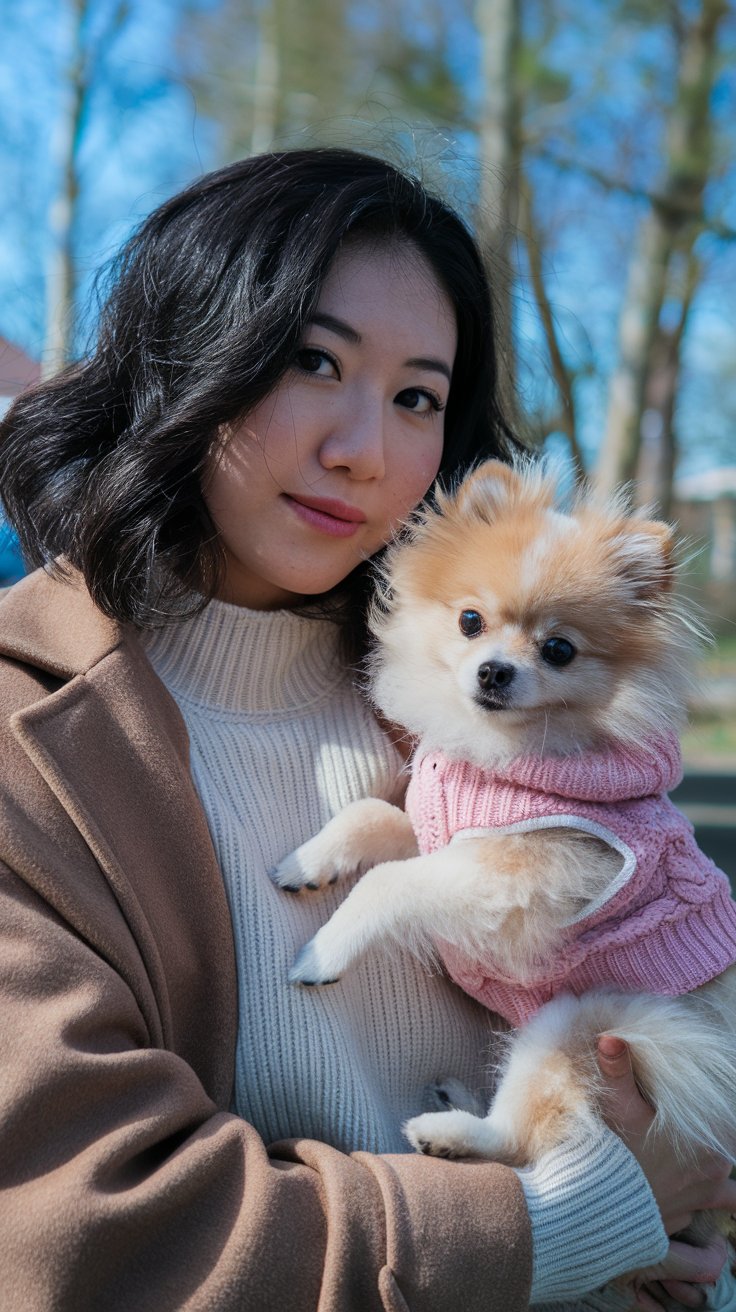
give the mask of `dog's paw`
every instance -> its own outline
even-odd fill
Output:
[[[339,981],[339,973],[331,967],[324,951],[321,951],[317,934],[299,952],[289,973],[289,979],[291,983],[306,986],[317,986],[335,983]]]
[[[296,893],[303,889],[316,890],[335,884],[340,876],[340,872],[320,848],[319,836],[310,840],[283,859],[275,869],[270,872],[270,877],[277,886],[287,891]]]
[[[403,1127],[404,1133],[414,1148],[423,1154],[445,1158],[478,1157],[493,1157],[496,1151],[495,1134],[489,1130],[487,1121],[461,1109],[437,1113],[428,1113],[412,1118]]]
[[[461,1110],[478,1117],[483,1117],[486,1110],[476,1096],[459,1080],[453,1077],[449,1077],[425,1087],[425,1106],[433,1111],[440,1111]]]

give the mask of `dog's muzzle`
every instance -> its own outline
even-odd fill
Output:
[[[485,661],[479,667],[477,673],[477,689],[475,699],[477,703],[488,709],[503,709],[510,704],[511,697],[510,688],[516,673],[515,667],[507,663],[495,661]]]

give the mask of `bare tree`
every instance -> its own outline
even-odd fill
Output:
[[[671,327],[660,324],[652,346],[641,425],[641,442],[636,479],[636,499],[639,504],[653,506],[666,518],[671,515],[673,486],[679,453],[675,421],[676,408],[681,376],[682,345],[693,302],[701,278],[701,264],[694,251],[690,250],[682,274],[682,286],[679,292],[676,322]]]
[[[231,158],[277,142],[294,142],[305,127],[307,140],[374,142],[379,150],[398,131],[433,121],[455,139],[470,131],[477,138],[480,179],[476,227],[491,268],[505,337],[503,375],[513,396],[522,388],[523,426],[530,435],[566,434],[576,475],[583,473],[585,399],[579,380],[600,370],[595,333],[599,305],[571,305],[555,272],[556,255],[568,260],[570,224],[588,241],[592,211],[599,227],[609,224],[608,194],[632,196],[646,212],[639,259],[631,262],[631,286],[621,313],[621,331],[629,346],[610,383],[612,401],[621,391],[620,375],[637,386],[634,453],[625,473],[619,461],[609,481],[638,476],[664,506],[676,454],[674,419],[681,380],[680,354],[699,278],[698,261],[690,262],[694,240],[705,229],[725,239],[735,235],[704,202],[704,181],[712,177],[709,99],[714,80],[714,39],[727,0],[597,0],[583,8],[547,0],[464,0],[465,15],[474,21],[483,75],[470,98],[452,47],[449,0],[371,0],[363,6],[352,0],[225,0],[197,18],[203,82],[197,98],[202,109],[221,124],[221,157]],[[619,116],[610,114],[611,70],[622,58],[649,95],[653,113],[666,124],[663,166],[658,170],[650,136],[643,138],[625,100]],[[639,22],[647,35],[673,31],[676,76],[663,93],[670,110],[657,103],[648,40],[637,47],[632,28]],[[530,303],[536,311],[533,335],[540,329],[550,370],[540,383],[538,370],[525,369],[513,343]],[[561,329],[560,304],[575,338],[590,344],[581,363],[578,345]],[[591,69],[580,77],[579,49],[591,50]],[[649,437],[646,467],[639,459],[642,424]],[[556,37],[572,32],[571,57]],[[362,117],[370,124],[364,138],[359,131]],[[584,45],[603,31],[601,45]],[[673,325],[672,303],[680,307]],[[578,174],[570,187],[565,174]]]
[[[57,117],[51,146],[53,161],[58,171],[59,184],[49,210],[49,229],[52,243],[47,278],[45,343],[42,358],[42,375],[46,377],[54,373],[70,359],[73,353],[78,309],[75,243],[81,185],[79,158],[93,84],[107,47],[129,15],[127,0],[122,0],[116,5],[106,28],[93,43],[88,35],[93,0],[69,0],[71,24],[70,52],[63,82],[65,101],[62,111]]]
[[[191,66],[188,79],[200,110],[219,126],[218,156],[227,162],[269,149],[294,138],[300,131],[348,111],[354,54],[347,30],[347,6],[343,0],[313,0],[309,5],[300,0],[225,0],[216,11],[185,11],[182,38],[185,65]]]
[[[88,89],[84,52],[84,30],[88,16],[89,0],[71,0],[72,30],[71,53],[65,77],[66,105],[56,120],[51,146],[53,159],[59,171],[60,183],[49,210],[49,227],[52,244],[47,280],[47,298],[45,343],[42,359],[42,376],[46,377],[56,372],[69,359],[75,324],[76,284],[74,257],[74,230],[79,192],[78,155]]]
[[[280,116],[280,84],[281,62],[279,48],[275,5],[266,2],[259,9],[257,19],[257,48],[252,85],[250,153],[255,154],[268,150],[272,144],[278,132]]]
[[[660,319],[673,257],[678,250],[688,255],[700,228],[692,216],[700,212],[711,163],[710,102],[714,79],[717,29],[728,8],[725,0],[701,0],[698,15],[689,23],[674,3],[669,7],[673,15],[673,29],[679,55],[676,93],[668,121],[665,178],[660,194],[642,223],[631,262],[619,323],[619,359],[610,380],[607,425],[595,477],[604,492],[636,476],[642,437],[642,418],[647,405],[647,386],[665,347],[660,337]]]
[[[519,217],[519,186],[521,155],[521,107],[518,76],[518,63],[521,38],[521,0],[475,0],[475,20],[481,45],[482,93],[477,133],[479,146],[480,178],[477,227],[484,254],[494,270],[497,306],[507,354],[507,373],[510,391],[514,389],[516,373],[513,346],[513,278],[515,267],[514,247]]]
[[[551,370],[559,400],[559,411],[547,425],[548,429],[554,427],[563,433],[568,441],[574,476],[577,482],[584,476],[585,468],[578,433],[577,410],[575,395],[575,380],[573,372],[565,361],[554,311],[546,288],[543,265],[544,237],[535,220],[532,185],[528,176],[523,176],[519,191],[519,225],[526,247],[531,285],[547,348]]]

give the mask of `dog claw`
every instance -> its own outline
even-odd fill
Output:
[[[451,1159],[455,1156],[453,1152],[450,1148],[437,1149],[433,1147],[432,1141],[427,1141],[421,1140],[417,1142],[417,1148],[422,1154],[446,1159]]]
[[[306,943],[297,956],[289,974],[290,983],[303,985],[308,987],[326,985],[338,982],[339,976],[321,974],[318,951],[313,940]]]
[[[485,1110],[480,1100],[461,1082],[454,1077],[446,1077],[425,1087],[425,1092],[428,1109],[434,1111],[441,1109],[448,1111],[459,1110],[468,1112],[475,1116],[484,1117]]]
[[[318,891],[327,886],[335,884],[340,876],[338,871],[331,873],[327,870],[315,869],[314,862],[307,863],[311,877],[307,878],[307,871],[304,860],[298,857],[298,852],[294,852],[276,867],[268,872],[269,877],[272,883],[281,890],[289,892],[299,892],[305,889],[312,891]]]

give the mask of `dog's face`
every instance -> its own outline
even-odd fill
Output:
[[[374,666],[375,697],[383,712],[438,744],[476,757],[521,750],[573,751],[609,736],[626,736],[641,697],[656,701],[661,729],[664,684],[670,692],[673,643],[671,616],[671,530],[664,524],[625,516],[619,506],[601,508],[583,500],[569,515],[555,510],[553,485],[536,469],[517,471],[493,461],[484,464],[422,521],[412,540],[389,554],[388,575],[393,596],[388,614],[375,618],[374,627],[381,644]],[[669,723],[678,717],[672,706]]]

